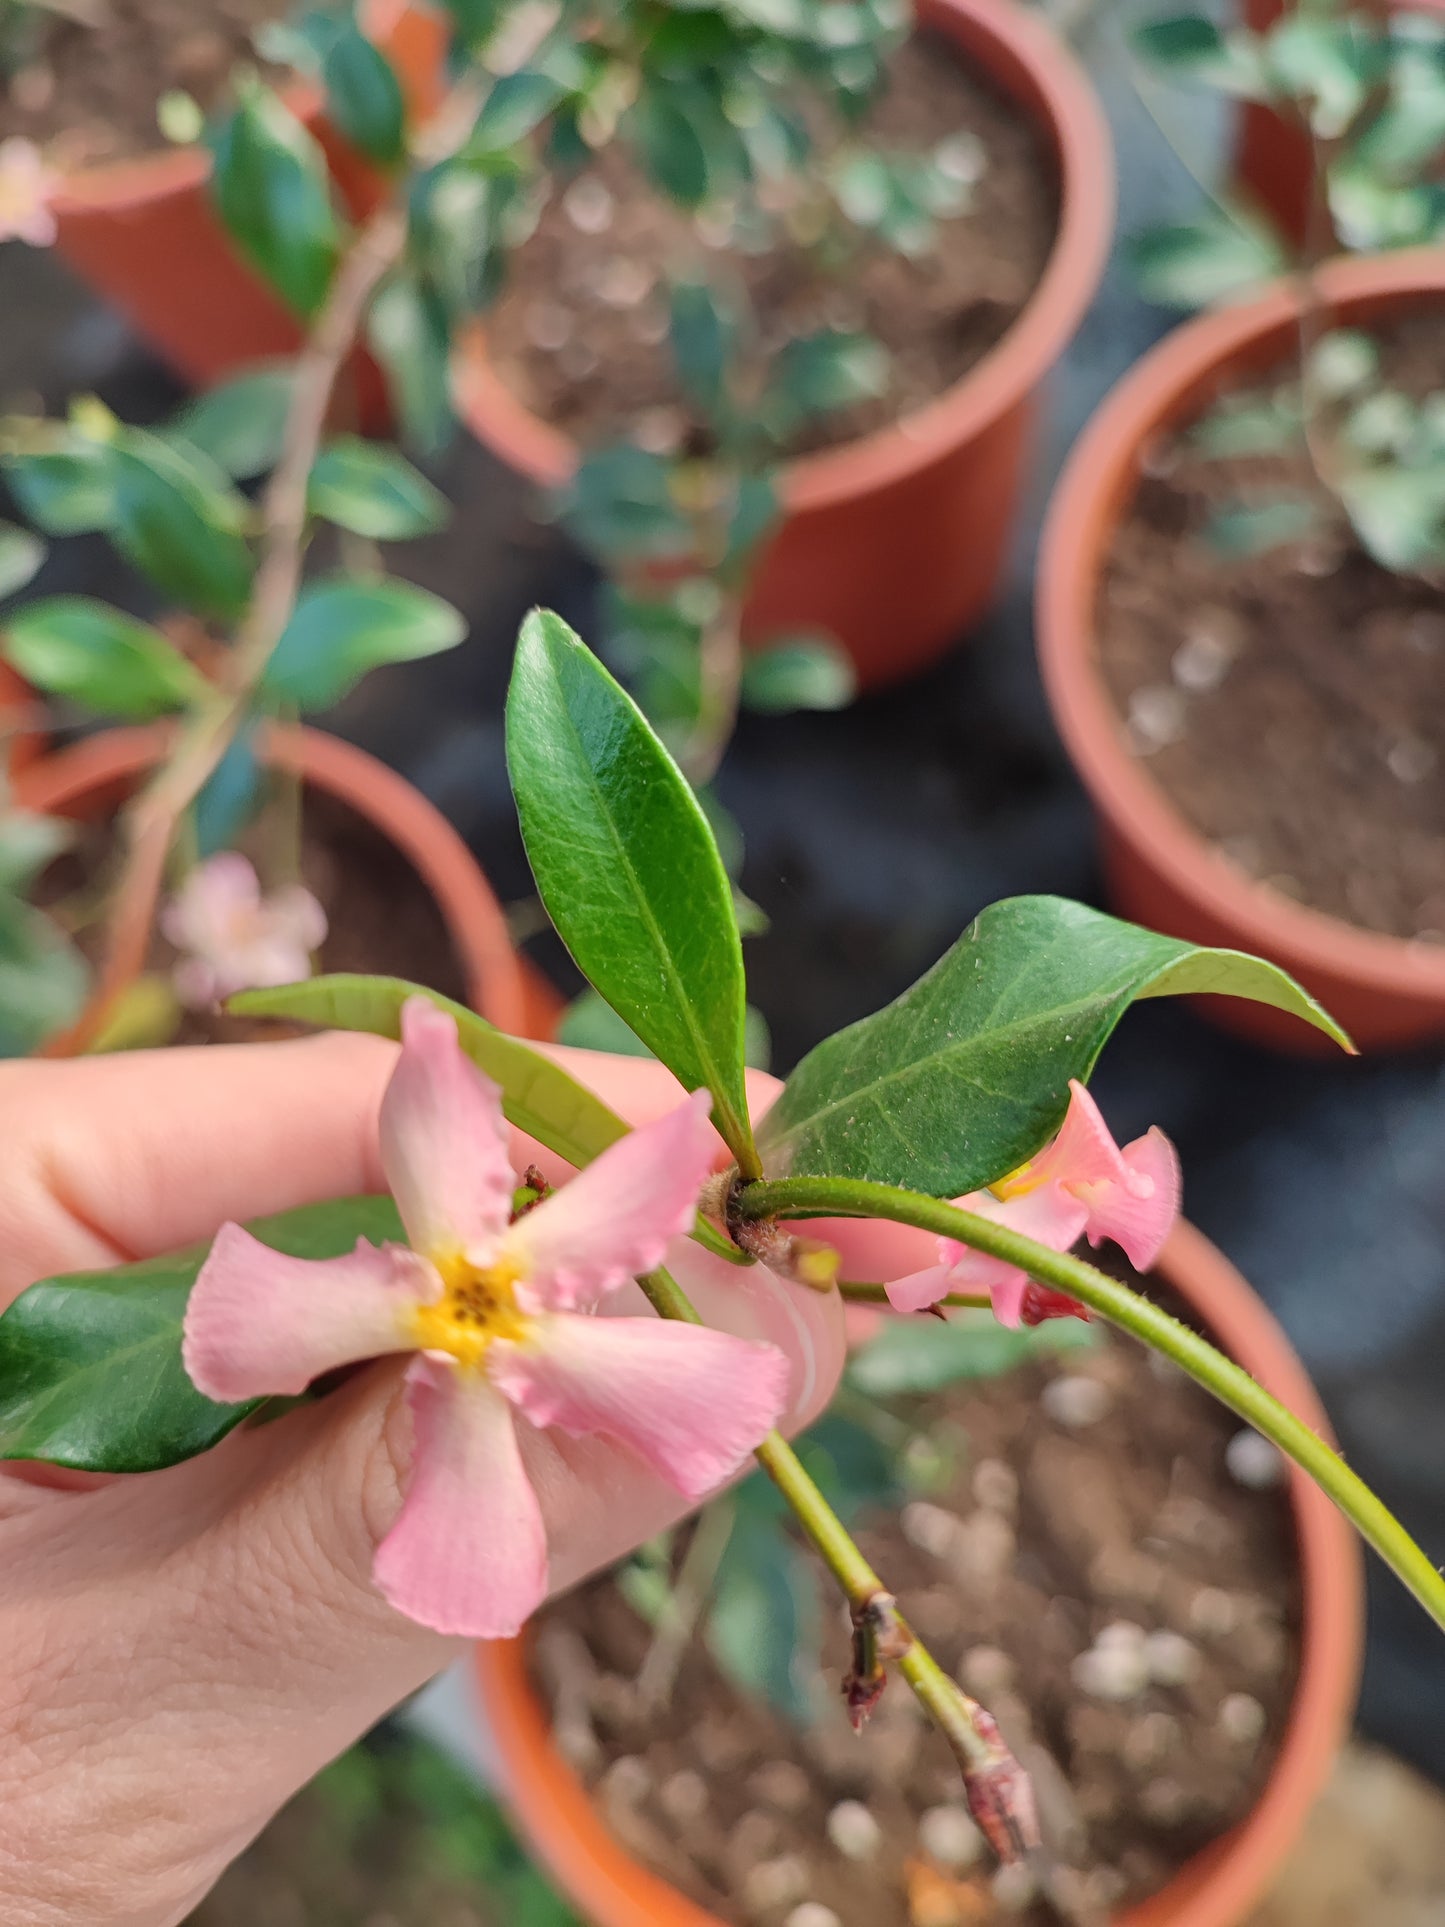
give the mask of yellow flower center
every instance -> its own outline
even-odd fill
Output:
[[[419,1349],[445,1352],[467,1367],[480,1365],[492,1338],[520,1339],[527,1320],[517,1306],[514,1287],[520,1273],[508,1262],[479,1269],[458,1253],[430,1260],[445,1284],[442,1297],[433,1303],[416,1308],[412,1334]]]
[[[1001,1201],[1026,1194],[1038,1188],[1039,1179],[1034,1169],[1035,1161],[1031,1159],[988,1187],[993,1196]]]

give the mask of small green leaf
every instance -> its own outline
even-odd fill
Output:
[[[1240,33],[1224,34],[1211,20],[1199,15],[1185,15],[1145,23],[1128,34],[1129,43],[1140,59],[1162,76],[1171,80],[1188,80],[1239,98],[1262,100],[1269,94],[1260,45],[1255,36]]]
[[[567,91],[551,75],[526,69],[498,77],[485,100],[463,151],[464,159],[484,158],[506,152],[533,133],[555,109]]]
[[[174,416],[163,431],[167,439],[180,441],[202,453],[233,479],[245,480],[270,470],[279,457],[295,386],[294,363],[279,362],[258,367],[222,383],[189,403]]]
[[[657,84],[646,86],[627,119],[628,130],[637,144],[644,167],[655,184],[681,207],[692,209],[701,206],[713,188],[708,150],[698,126],[674,91]]]
[[[3,459],[4,472],[18,503],[30,521],[49,535],[63,536],[107,528],[114,515],[114,487],[108,447],[64,425],[47,424],[43,447],[8,452]]]
[[[1380,369],[1379,347],[1369,335],[1357,329],[1337,328],[1329,331],[1316,343],[1308,358],[1307,371],[1309,380],[1322,395],[1337,400],[1358,392],[1378,376]]]
[[[1239,209],[1213,209],[1193,221],[1158,226],[1135,238],[1128,252],[1144,298],[1166,305],[1192,309],[1234,296],[1283,271],[1288,264],[1286,252],[1277,236],[1260,219]]]
[[[445,446],[454,426],[449,371],[450,336],[445,312],[437,295],[408,273],[390,276],[373,301],[367,323],[368,344],[386,373],[390,397],[400,422],[403,440],[412,447],[430,454]]]
[[[109,449],[115,492],[112,540],[126,558],[187,610],[232,622],[248,602],[255,561],[241,532],[248,514],[245,502],[200,455],[141,431],[126,430]]]
[[[0,1456],[110,1473],[151,1471],[190,1458],[211,1447],[260,1403],[221,1405],[202,1397],[185,1373],[181,1357],[182,1324],[189,1293],[209,1248],[208,1243],[181,1253],[103,1271],[77,1273],[45,1280],[27,1289],[0,1319]],[[313,1205],[252,1223],[248,1228],[263,1242],[294,1256],[317,1259],[350,1252],[359,1236],[378,1243],[405,1236],[390,1198],[366,1197]]]
[[[36,877],[56,855],[69,846],[74,837],[75,825],[67,820],[29,811],[7,807],[0,810],[0,898],[24,896]]]
[[[823,1041],[796,1069],[760,1127],[759,1140],[768,1174],[861,1177],[952,1199],[1002,1178],[1036,1153],[1063,1122],[1070,1078],[1085,1080],[1128,1005],[1141,998],[1212,993],[1244,996],[1300,1017],[1349,1049],[1345,1034],[1310,996],[1274,965],[1239,952],[1209,949],[1153,933],[1060,898],[1033,896],[1005,900],[986,909],[932,969],[888,1007]]]
[[[385,55],[361,31],[354,19],[341,20],[323,55],[323,72],[330,116],[344,136],[381,168],[393,171],[406,157],[406,110],[400,82]]]
[[[244,824],[249,820],[260,798],[263,776],[256,750],[257,727],[254,717],[239,729],[197,797],[192,812],[198,854],[203,859],[233,846]]]
[[[185,708],[204,695],[207,685],[199,671],[162,634],[95,599],[62,595],[29,603],[8,617],[0,641],[0,653],[29,682],[47,694],[75,700],[98,715],[143,721]]]
[[[736,338],[736,321],[705,282],[681,280],[673,283],[670,293],[670,335],[673,358],[682,388],[708,424],[717,422],[727,403],[727,376]]]
[[[761,1519],[749,1527],[740,1516],[718,1569],[704,1628],[708,1646],[723,1673],[745,1693],[762,1699],[795,1721],[807,1721],[813,1709],[812,1677],[805,1670],[804,1654],[816,1651],[821,1614],[817,1586],[799,1550],[772,1519]]]
[[[777,713],[801,709],[834,710],[848,706],[856,693],[857,681],[852,661],[831,637],[819,634],[770,641],[766,649],[748,657],[742,673],[741,700],[748,709]]]
[[[1397,572],[1439,567],[1445,555],[1445,463],[1424,471],[1388,465],[1342,478],[1339,489],[1356,533],[1368,553],[1384,568]]]
[[[313,317],[326,297],[339,257],[343,235],[332,205],[329,172],[320,146],[273,91],[253,82],[243,88],[238,105],[215,134],[212,188],[222,220],[242,253],[294,311],[304,317]]]
[[[73,1021],[85,1002],[89,973],[78,951],[46,915],[16,897],[0,896],[0,1058],[28,1055],[48,1037]],[[5,1384],[3,1352],[0,1348],[0,1388]],[[0,1456],[15,1456],[6,1452],[0,1436]]]
[[[559,497],[562,520],[577,540],[606,564],[630,560],[674,558],[687,555],[694,545],[693,530],[673,499],[670,463],[628,442],[596,451],[585,458],[570,485]]]
[[[761,412],[774,432],[783,436],[805,421],[885,394],[891,377],[888,352],[868,335],[833,329],[827,329],[788,342],[777,356]]]
[[[928,1394],[961,1382],[997,1379],[1039,1356],[1090,1349],[1097,1341],[1093,1328],[1077,1320],[1057,1320],[1034,1329],[1007,1330],[988,1312],[952,1311],[946,1320],[889,1318],[880,1332],[849,1360],[847,1382],[858,1391],[875,1398]]]
[[[1240,559],[1264,554],[1289,542],[1301,540],[1316,532],[1320,525],[1320,506],[1309,498],[1284,494],[1223,508],[1210,518],[1203,532],[1206,540],[1219,554]]]
[[[620,1055],[652,1058],[653,1054],[630,1027],[595,990],[588,989],[575,998],[564,1011],[557,1028],[557,1041],[569,1046]]]
[[[0,600],[9,597],[28,585],[43,565],[47,552],[45,543],[30,531],[0,519]]]
[[[324,708],[340,700],[369,671],[383,663],[422,659],[456,646],[466,635],[466,621],[448,602],[414,585],[392,577],[373,582],[340,577],[308,584],[299,595],[292,616],[268,664],[261,687],[266,697],[306,711]]]
[[[1278,21],[1264,40],[1265,70],[1273,90],[1303,104],[1314,133],[1323,140],[1337,140],[1350,129],[1384,70],[1384,45],[1373,22],[1347,17],[1333,19],[1303,11],[1291,11]]]
[[[507,759],[528,856],[547,911],[585,976],[690,1092],[704,1086],[712,1093],[718,1129],[743,1164],[754,1159],[744,1082],[744,973],[730,887],[711,829],[689,786],[633,701],[559,617],[536,610],[521,630],[507,707]]]
[[[1260,400],[1236,397],[1220,402],[1190,430],[1189,441],[1201,454],[1214,459],[1240,458],[1288,451],[1298,440],[1302,429],[1301,412],[1296,398],[1292,396]]]
[[[416,468],[392,448],[354,436],[338,436],[325,445],[313,467],[308,484],[308,504],[313,513],[365,537],[377,540],[399,540],[436,532],[446,526],[451,514],[448,502]]]

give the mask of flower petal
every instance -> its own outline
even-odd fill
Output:
[[[264,1396],[300,1394],[320,1374],[341,1365],[409,1348],[408,1329],[413,1310],[439,1295],[439,1280],[403,1246],[376,1247],[363,1241],[348,1255],[326,1260],[309,1260],[286,1255],[258,1241],[237,1224],[221,1228],[191,1291],[184,1322],[182,1357],[187,1374],[205,1396],[228,1403]]]
[[[786,1402],[789,1364],[778,1348],[698,1326],[660,1320],[559,1313],[535,1319],[525,1341],[494,1343],[486,1365],[493,1382],[538,1427],[556,1426],[575,1436],[601,1432],[626,1444],[687,1498],[698,1499],[724,1482],[775,1424]]]
[[[955,1288],[953,1266],[947,1261],[886,1283],[885,1288],[887,1299],[894,1311],[901,1313],[915,1313],[927,1310]],[[955,1249],[951,1241],[947,1241],[949,1251]]]
[[[382,1101],[380,1116],[381,1160],[413,1248],[441,1262],[464,1254],[478,1264],[491,1263],[509,1216],[515,1183],[509,1160],[500,1092],[461,1051],[454,1019],[423,997],[412,997],[402,1008],[402,1050]]]
[[[1051,1183],[1003,1200],[986,1191],[972,1194],[959,1201],[963,1208],[1035,1240],[1056,1251],[1067,1251],[1083,1232],[1087,1219],[1087,1206],[1057,1183]],[[1017,1327],[1021,1321],[1025,1293],[1029,1280],[1026,1272],[1010,1263],[951,1240],[941,1241],[940,1255],[950,1267],[948,1290],[989,1293],[995,1316],[1007,1327]]]
[[[223,955],[236,945],[238,931],[247,930],[261,903],[260,885],[254,867],[244,855],[234,851],[222,851],[193,867],[174,896],[163,907],[159,918],[162,935],[177,949],[199,953],[207,958]]]
[[[1123,1157],[1092,1096],[1078,1079],[1070,1080],[1070,1103],[1058,1135],[1025,1167],[1030,1186],[1055,1182],[1070,1185],[1122,1179],[1125,1169]]]
[[[401,1512],[376,1552],[372,1573],[379,1590],[400,1613],[443,1634],[487,1639],[512,1637],[545,1597],[547,1582],[546,1536],[538,1501],[524,1470],[511,1411],[482,1375],[427,1354],[416,1358],[406,1377],[414,1434],[414,1459]]]
[[[618,1141],[508,1230],[503,1256],[515,1264],[528,1310],[569,1310],[595,1300],[662,1262],[670,1238],[693,1229],[699,1193],[712,1167],[718,1144],[709,1122],[710,1098],[701,1090],[676,1109]]]
[[[1125,1147],[1121,1157],[1127,1171],[1122,1182],[1081,1187],[1081,1196],[1088,1209],[1087,1233],[1091,1244],[1098,1245],[1105,1236],[1119,1245],[1137,1270],[1146,1271],[1154,1265],[1179,1214],[1182,1186],[1179,1158],[1171,1140],[1155,1126],[1146,1135]]]

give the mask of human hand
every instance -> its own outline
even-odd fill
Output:
[[[62,1490],[10,1468],[0,1483],[0,1884],[8,1927],[163,1927],[180,1920],[295,1789],[461,1649],[390,1610],[370,1582],[372,1554],[396,1514],[410,1446],[395,1362],[367,1368],[332,1397],[271,1424],[234,1433],[210,1454],[166,1471]],[[337,1035],[303,1042],[0,1066],[0,1308],[38,1277],[125,1262],[205,1239],[221,1224],[382,1187],[375,1118],[396,1048],[373,1038]],[[677,1494],[606,1439],[527,1434],[526,1461],[546,1514],[553,1589],[569,1586],[651,1536],[687,1509]],[[794,1367],[787,1428],[804,1426],[828,1403],[843,1357],[839,1301],[688,1250],[686,1285],[708,1324],[777,1343]],[[678,1102],[678,1085],[654,1062],[557,1053],[636,1124]],[[895,1226],[821,1226],[855,1275],[883,1275],[920,1263],[911,1234]],[[568,1167],[518,1135],[513,1159],[564,1179]],[[763,1109],[777,1085],[754,1079],[753,1106]]]

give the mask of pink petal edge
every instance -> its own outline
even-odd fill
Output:
[[[494,1640],[514,1636],[546,1596],[548,1567],[545,1529],[537,1499],[523,1465],[513,1418],[506,1402],[481,1375],[425,1353],[414,1361],[406,1377],[415,1453],[401,1512],[375,1553],[372,1578],[390,1604],[409,1618],[441,1634]]]
[[[234,1223],[221,1228],[193,1286],[184,1319],[182,1357],[189,1378],[205,1396],[224,1402],[302,1393],[319,1374],[339,1366],[409,1348],[408,1327],[414,1308],[435,1298],[440,1287],[434,1275],[402,1246],[377,1247],[360,1240],[352,1253],[327,1260],[307,1260],[277,1252]]]
[[[690,1499],[699,1499],[731,1477],[777,1421],[786,1401],[791,1367],[778,1347],[706,1328],[652,1319],[556,1313],[537,1319],[525,1342],[493,1344],[486,1368],[494,1384],[539,1428],[555,1426],[573,1435],[601,1433],[625,1443],[666,1481]]]
[[[1084,1190],[1084,1202],[1089,1206],[1088,1235],[1091,1244],[1097,1246],[1106,1236],[1121,1247],[1136,1270],[1147,1271],[1154,1266],[1179,1216],[1182,1194],[1182,1178],[1178,1154],[1172,1142],[1158,1126],[1125,1147],[1122,1156],[1127,1171],[1125,1181]]]

